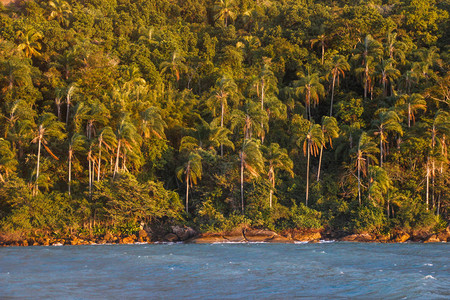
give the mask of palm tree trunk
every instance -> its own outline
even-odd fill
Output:
[[[89,176],[89,195],[91,195],[91,189],[92,183],[91,185],[92,175],[92,163],[90,158],[88,158],[88,162]]]
[[[408,105],[408,126],[410,129],[410,125],[411,113],[411,107],[409,102]]]
[[[320,178],[321,166],[323,151],[323,145],[321,145],[321,148],[319,158],[319,163],[317,177],[317,182],[319,182]]]
[[[70,197],[71,194],[71,169],[72,155],[72,151],[70,148],[69,153],[69,163],[68,170],[69,168],[68,181],[68,193]]]
[[[333,106],[334,98],[334,92],[335,86],[336,74],[333,74],[332,89],[331,97],[330,114],[330,118],[332,115]]]
[[[224,123],[224,112],[225,106],[223,101],[222,100],[221,107],[221,128],[223,127]],[[221,142],[220,146],[221,152],[221,157],[223,157],[223,145]]]
[[[428,211],[429,205],[429,172],[430,174],[429,165],[429,161],[428,163],[429,158],[427,159],[426,174],[426,208]]]
[[[321,55],[321,63],[323,66],[324,62],[324,59],[325,45],[323,41],[322,40],[321,47],[322,52]]]
[[[367,99],[367,92],[368,80],[367,71],[368,73],[367,67],[368,69],[367,63],[365,67],[364,82],[364,100]]]
[[[70,100],[68,100],[67,103],[66,119],[66,127],[68,124],[69,117],[70,105]]]
[[[39,139],[38,146],[38,150],[37,165],[36,174],[36,178],[35,193],[37,193],[38,189],[38,181],[39,175],[40,161],[41,145],[41,139]]]
[[[189,182],[190,168],[190,164],[189,162],[187,167],[186,174],[186,204],[185,202],[186,210],[187,215],[189,211],[188,210],[189,193]]]
[[[264,112],[264,97],[265,93],[264,86],[264,80],[262,81],[261,94],[261,112]],[[261,121],[261,129],[263,133],[264,131],[264,125],[262,119]],[[264,134],[262,134],[261,137],[261,142],[264,143]]]
[[[121,142],[119,139],[118,143],[116,155],[116,160],[114,169],[113,178],[114,179],[117,172],[118,172],[119,164],[119,158]]]
[[[98,183],[100,181],[100,177],[101,163],[101,153],[102,139],[100,139],[99,144],[99,151],[98,166],[98,170],[97,179]]]
[[[384,166],[383,165],[383,145],[382,134],[383,134],[381,130],[380,131],[380,167]]]
[[[359,204],[361,207],[361,185],[360,168],[361,168],[360,165],[360,157],[358,157],[357,160],[357,165],[358,181],[358,196]]]
[[[306,194],[306,202],[305,200],[306,206],[308,206],[309,190],[309,173],[310,155],[310,141],[308,141],[308,145],[307,152],[308,150],[307,161],[307,177]]]
[[[244,214],[244,189],[243,185],[244,177],[244,166],[243,153],[241,150],[241,168],[240,181],[241,199],[241,206],[242,214]]]

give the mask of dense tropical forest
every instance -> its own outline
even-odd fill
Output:
[[[143,223],[149,226],[189,225],[201,231],[229,230],[240,224],[275,230],[294,228],[324,228],[346,232],[388,232],[395,229],[437,231],[447,226],[450,207],[450,176],[448,150],[450,142],[450,2],[430,0],[217,0],[62,0],[42,1],[13,1],[0,7],[0,225],[2,234],[74,233],[79,232],[136,232]]]

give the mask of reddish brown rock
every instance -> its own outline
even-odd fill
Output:
[[[132,236],[125,237],[122,239],[120,241],[121,244],[132,244],[136,242],[137,240],[136,236],[134,235],[130,235]]]
[[[245,239],[249,242],[263,242],[273,238],[279,234],[269,230],[255,229],[251,229],[249,230],[245,230],[244,235],[245,233]]]
[[[437,235],[432,235],[428,237],[424,242],[425,243],[437,243],[442,241],[438,238],[438,236]]]
[[[294,243],[294,241],[285,237],[278,235],[271,238],[272,239],[268,239],[264,242],[275,243]]]
[[[403,232],[399,232],[395,234],[393,240],[392,238],[392,242],[401,243],[403,243],[410,239],[410,235],[407,233]]]
[[[370,242],[375,241],[375,237],[370,234],[366,233],[362,233],[364,234],[354,234],[347,236],[344,237],[340,239],[341,241],[356,242]]]

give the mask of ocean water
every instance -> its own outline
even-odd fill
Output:
[[[241,299],[287,299],[291,298],[324,299],[354,298],[363,299],[450,299],[450,244],[373,244],[333,242],[316,244],[164,244],[71,246],[57,247],[22,247],[0,248],[0,299],[18,298],[49,299]]]

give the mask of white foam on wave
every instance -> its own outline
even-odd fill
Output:
[[[319,243],[333,243],[337,241],[334,240],[320,240]]]
[[[306,241],[294,241],[294,244],[308,244],[308,242]]]
[[[429,263],[426,263],[422,265],[426,266],[433,266],[433,264]]]
[[[431,275],[428,275],[423,278],[424,279],[429,279],[436,280],[436,278]]]

